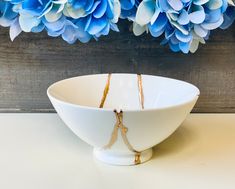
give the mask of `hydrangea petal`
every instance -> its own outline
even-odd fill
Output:
[[[11,25],[10,30],[10,38],[12,42],[22,31],[21,27],[20,27],[18,19],[15,19],[14,23]]]
[[[203,5],[207,3],[207,2],[211,0],[193,0],[193,4],[198,5]]]
[[[177,11],[181,10],[183,8],[183,4],[181,0],[169,0],[167,1],[172,8]]]
[[[119,1],[120,0],[114,0],[113,5],[113,13],[114,15],[111,21],[111,22],[116,23],[118,22],[119,17],[121,13],[121,5]]]
[[[178,23],[182,25],[185,25],[189,23],[189,16],[187,11],[183,9],[178,19],[177,20]]]
[[[184,35],[183,33],[178,30],[175,32],[175,34],[176,38],[180,41],[186,43],[192,40],[192,36],[190,32],[188,35]]]
[[[190,51],[191,53],[195,53],[197,50],[199,45],[199,41],[197,40],[193,40],[190,46]]]
[[[133,31],[134,35],[138,36],[143,34],[146,30],[146,26],[140,26],[139,24],[135,23],[133,25]]]
[[[137,10],[136,17],[136,21],[138,24],[143,26],[144,25],[148,24],[151,20],[151,19],[155,12],[155,5],[154,1],[150,0],[145,0],[147,1],[142,1],[139,6]]]
[[[207,30],[203,28],[199,25],[194,25],[194,31],[198,36],[202,37],[206,37],[208,33],[208,30]]]
[[[135,4],[135,0],[120,0],[121,6],[122,4],[122,9],[126,10],[130,10],[134,5]]]
[[[107,24],[106,19],[107,18],[103,17],[99,19],[93,18],[91,18],[91,21],[89,26],[86,31],[90,34],[93,35],[94,35],[104,29],[104,28]]]
[[[189,52],[190,48],[190,43],[185,43],[181,42],[180,44],[179,42],[179,47],[182,52],[186,54]]]
[[[160,9],[156,9],[151,19],[151,22],[149,23],[153,24],[156,20],[158,17],[160,13]]]
[[[96,9],[93,14],[94,17],[96,18],[100,18],[105,14],[107,7],[108,6],[107,1],[101,1],[101,2]]]
[[[192,9],[192,11],[189,15],[189,19],[192,23],[197,24],[198,24],[202,23],[205,19],[206,15],[205,16],[204,8],[201,6],[194,5],[191,9]]]
[[[205,23],[201,24],[201,27],[207,30],[213,30],[221,26],[224,20],[222,15],[219,20],[217,22],[211,23]]]
[[[166,18],[165,13],[164,15],[163,13],[159,15],[157,19],[154,23],[155,24],[150,24],[149,27],[150,33],[151,31],[152,36],[157,37],[161,35],[164,31],[164,29],[167,23],[168,23],[167,16]]]
[[[223,3],[223,1],[221,0],[212,0],[208,1],[208,3],[206,5],[209,9],[214,10],[219,8],[222,7]]]
[[[30,32],[34,26],[35,27],[38,26],[40,24],[41,20],[34,16],[25,14],[21,14],[23,15],[20,15],[19,19],[19,23],[21,28],[24,32]]]

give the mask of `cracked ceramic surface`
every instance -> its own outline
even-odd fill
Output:
[[[165,139],[177,129],[191,111],[197,100],[200,92],[198,88],[191,84],[181,81],[157,76],[130,74],[99,74],[97,75],[90,75],[77,77],[64,80],[57,82],[48,88],[48,95],[53,105],[61,118],[72,131],[83,140],[94,147],[94,156],[101,161],[112,164],[121,165],[133,165],[145,162],[151,158],[152,154],[151,148]],[[103,148],[111,142],[110,148]]]

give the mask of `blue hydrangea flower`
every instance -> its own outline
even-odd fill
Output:
[[[171,49],[175,52],[181,51],[187,54],[190,50],[193,54],[197,50],[199,43],[205,43],[205,40],[209,38],[210,31],[222,26],[225,19],[226,11],[228,7],[228,0],[143,0],[140,4],[137,10],[135,22],[133,28],[133,30],[136,35],[140,35],[146,31],[150,31],[152,36],[157,37],[164,33],[165,35],[165,39],[162,44],[168,43]],[[227,19],[228,25],[232,23],[232,19]],[[230,16],[227,17],[231,18]]]
[[[40,32],[45,29],[49,36],[57,37],[58,36],[62,36],[63,39],[69,43],[74,43],[78,39],[82,42],[88,42],[92,38],[96,39],[102,35],[107,35],[110,30],[118,31],[118,28],[116,24],[120,15],[121,9],[120,4],[118,0],[88,0],[84,1],[78,0],[6,0],[11,4],[13,11],[18,15],[19,13],[19,25],[21,29],[25,32]]]
[[[119,31],[118,30],[116,23],[117,23],[120,16],[121,9],[120,4],[118,0],[87,0],[86,2],[78,0],[70,0],[65,6],[64,10],[63,11],[64,15],[69,18],[72,18],[72,22],[77,29],[78,31],[78,35],[87,35],[91,37],[97,38],[101,36],[102,35],[108,35],[108,34],[110,30],[111,29],[115,31]],[[82,31],[83,33],[80,32]]]
[[[39,32],[46,30],[49,36],[56,37],[60,36],[69,43],[73,43],[78,40],[82,42],[87,42],[92,38],[98,39],[101,35],[108,35],[109,30],[118,31],[117,24],[119,17],[128,19],[134,21],[133,30],[135,35],[140,35],[146,31],[151,33],[152,37],[158,37],[163,34],[165,38],[161,44],[168,44],[173,52],[181,51],[185,53],[197,51],[199,43],[204,43],[209,38],[210,31],[219,27],[225,29],[231,25],[235,19],[235,10],[233,0],[0,0],[0,25],[6,27],[10,27],[10,36],[12,40],[22,32]]]

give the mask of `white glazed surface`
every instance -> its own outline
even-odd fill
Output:
[[[110,82],[110,88],[103,109],[98,108],[103,95],[104,88],[107,81],[107,74],[101,74],[97,75],[83,76],[64,80],[56,83],[49,87],[47,92],[50,99],[57,112],[61,118],[72,131],[83,140],[95,148],[94,155],[99,154],[96,149],[100,149],[104,154],[109,154],[101,160],[113,164],[130,165],[134,163],[129,160],[125,163],[121,159],[119,163],[117,159],[113,158],[110,162],[110,156],[125,157],[129,156],[133,159],[133,154],[124,143],[119,131],[118,139],[111,149],[105,150],[101,149],[109,142],[116,120],[114,109],[123,110],[123,124],[128,128],[127,137],[130,143],[135,150],[141,152],[150,148],[161,142],[174,132],[180,125],[191,111],[197,100],[199,95],[199,89],[188,83],[181,81],[162,77],[142,75],[142,79],[144,98],[144,110],[142,110],[139,98],[139,92],[136,74],[112,74]]]

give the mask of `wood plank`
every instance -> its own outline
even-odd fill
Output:
[[[0,112],[49,112],[54,111],[46,95],[46,90],[49,85],[56,81],[69,77],[88,74],[114,72],[120,72],[152,74],[180,79],[190,82],[198,86],[202,92],[199,101],[194,109],[194,112],[235,112],[235,25],[225,31],[221,30],[213,31],[211,37],[206,45],[201,46],[199,50],[194,54],[185,55],[180,53],[173,53],[168,48],[159,45],[160,39],[155,39],[147,35],[140,37],[136,37],[128,31],[130,26],[125,22],[121,22],[121,33],[113,33],[107,37],[102,37],[99,42],[93,41],[87,44],[82,44],[78,42],[73,45],[69,45],[61,39],[50,38],[45,33],[35,34],[23,34],[12,43],[9,38],[7,29],[1,27],[0,35]]]

